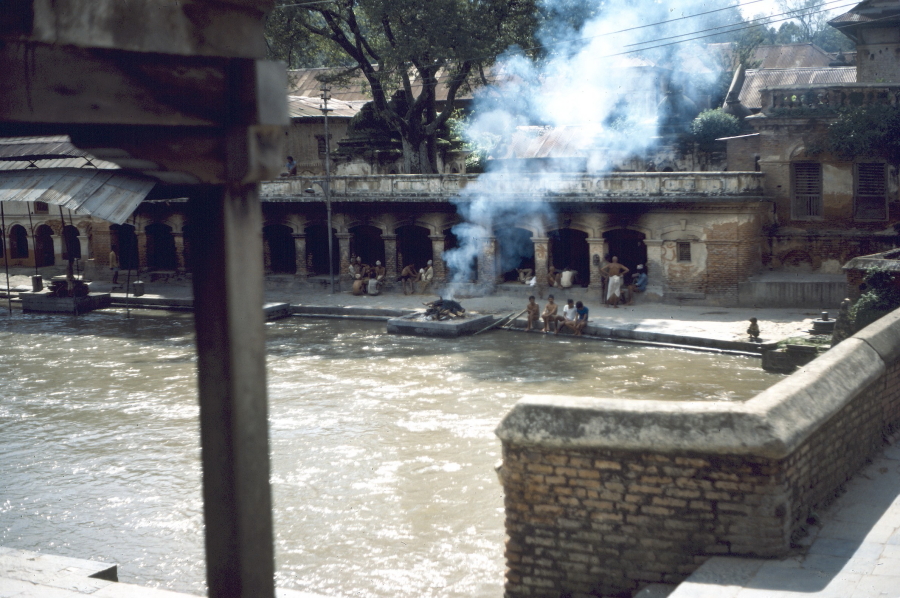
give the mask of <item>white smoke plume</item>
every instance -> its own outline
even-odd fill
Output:
[[[555,228],[553,208],[546,201],[515,201],[515,191],[522,188],[522,180],[549,193],[557,192],[575,172],[603,173],[630,157],[645,156],[660,143],[660,128],[690,101],[686,97],[697,96],[695,87],[719,77],[718,63],[701,42],[722,41],[716,38],[684,41],[714,27],[738,21],[737,0],[715,2],[697,0],[543,0],[542,13],[551,16],[538,35],[547,57],[534,61],[513,48],[493,68],[494,83],[476,93],[475,110],[465,133],[470,140],[494,139],[493,158],[515,158],[513,148],[521,146],[530,129],[540,135],[552,130],[557,145],[566,145],[565,158],[543,164],[540,173],[520,159],[488,160],[488,171],[458,197],[457,207],[465,222],[453,228],[460,245],[443,255],[452,277],[448,292],[455,293],[455,284],[472,280],[474,259],[481,254],[483,238],[495,237],[504,251],[498,273],[517,267],[520,258],[507,248],[515,245],[510,234],[513,228],[530,221],[538,231]],[[594,15],[582,23],[572,18],[574,9]],[[695,114],[702,106],[691,105]]]

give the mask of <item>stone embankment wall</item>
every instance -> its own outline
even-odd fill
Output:
[[[776,556],[785,554],[812,510],[824,502],[882,446],[883,435],[900,422],[900,310],[857,334],[758,396],[744,403],[674,402],[565,397],[526,397],[515,406],[496,431],[503,443],[503,463],[498,471],[506,494],[507,562],[506,598],[578,595],[628,596],[647,583],[678,583],[712,555]]]

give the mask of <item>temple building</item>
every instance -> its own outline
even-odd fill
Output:
[[[328,238],[332,239],[333,268],[344,277],[351,257],[385,263],[390,283],[407,263],[420,267],[433,259],[438,280],[456,279],[488,291],[516,279],[517,268],[534,268],[539,286],[545,286],[549,267],[575,269],[579,285],[600,289],[602,266],[614,255],[629,268],[645,264],[651,280],[647,296],[666,301],[737,305],[740,286],[756,275],[771,271],[839,275],[842,265],[854,257],[892,249],[899,241],[898,170],[881,158],[847,161],[810,151],[811,144],[836,118],[840,107],[885,103],[896,106],[900,96],[900,8],[886,0],[867,0],[831,23],[857,43],[857,67],[810,46],[769,47],[760,68],[737,72],[725,108],[749,125],[753,132],[726,140],[728,153],[720,156],[679,153],[663,140],[646,156],[621,156],[611,172],[591,172],[577,152],[577,131],[541,126],[521,127],[493,161],[516,167],[496,168],[490,176],[465,173],[466,152],[447,138],[440,143],[440,175],[401,175],[399,139],[373,116],[363,92],[350,85],[332,90],[330,119],[332,231],[327,230],[323,190],[325,135],[315,71],[292,72],[288,103],[291,119],[286,148],[298,163],[298,174],[262,183],[264,262],[267,274],[307,282],[328,274]],[[190,246],[190,223],[175,184],[153,188],[129,222],[116,226],[95,217],[51,214],[34,193],[27,202],[7,203],[5,246],[13,266],[49,267],[76,250],[93,276],[104,277],[110,249],[118,251],[123,266],[166,275],[185,273]],[[66,167],[103,170],[114,167],[75,149],[63,138],[35,151],[7,139],[0,152],[0,193],[9,172],[59,168],[53,160],[77,160]],[[454,231],[467,207],[478,198],[515,207],[513,217],[490,221],[478,239],[460,239]],[[678,102],[688,120],[702,107],[702,99],[676,98],[661,78],[657,97],[645,98],[651,105]],[[455,271],[443,260],[447,251],[473,241],[478,249],[469,269]],[[553,162],[574,165],[560,174]]]

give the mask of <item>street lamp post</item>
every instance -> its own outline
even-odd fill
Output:
[[[328,103],[330,90],[327,84],[323,83],[321,87],[323,104],[321,109],[323,113],[324,117],[325,153],[325,177],[323,189],[325,197],[327,217],[329,269],[331,294],[335,294],[335,285],[333,255],[332,220],[332,214],[330,196],[330,145],[328,119]]]

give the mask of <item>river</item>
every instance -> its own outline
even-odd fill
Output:
[[[331,596],[500,598],[503,584],[503,496],[494,471],[501,445],[492,432],[517,399],[528,392],[683,400],[746,400],[781,378],[762,371],[756,359],[556,337],[498,332],[455,340],[389,336],[381,323],[293,318],[267,324],[273,491],[277,585]],[[194,342],[192,315],[167,313],[103,311],[76,318],[15,313],[0,322],[0,545],[119,564],[120,581],[201,594],[205,592]]]

